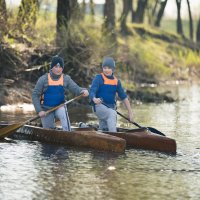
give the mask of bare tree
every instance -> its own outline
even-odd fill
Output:
[[[160,0],[156,0],[156,1],[152,10],[152,16],[155,16],[156,14],[157,7]]]
[[[131,12],[131,8],[130,5],[132,4],[132,0],[123,0],[123,9],[121,17],[120,16],[121,31],[123,34],[127,34],[128,33],[128,29],[126,23],[127,17],[129,13],[130,10]]]
[[[160,8],[157,15],[155,22],[155,26],[160,27],[160,23],[163,16],[164,12],[167,2],[167,0],[163,0],[165,1],[160,1]]]
[[[104,6],[104,22],[102,26],[102,30],[104,37],[105,35],[104,39],[107,40],[108,43],[106,44],[110,45],[107,49],[105,53],[109,55],[111,55],[115,52],[117,48],[116,49],[117,44],[115,28],[115,0],[106,0]]]
[[[193,42],[193,22],[191,10],[190,6],[190,2],[191,1],[187,0],[188,9],[189,17],[189,24],[190,30],[189,28],[190,32],[190,38]]]
[[[131,13],[131,21],[134,22],[135,13],[133,5],[133,0],[130,0],[129,3],[129,5]]]
[[[115,26],[115,4],[114,0],[106,0],[104,6],[104,22],[103,29],[104,27],[106,31],[111,32],[109,31],[114,32]]]
[[[143,23],[144,21],[145,10],[147,6],[148,0],[138,0],[137,7],[137,11],[136,9],[135,15],[133,21],[133,22],[138,23]]]
[[[94,19],[95,12],[94,9],[95,4],[94,4],[93,0],[90,0],[90,5],[89,3],[90,7],[90,13],[92,17],[93,21]]]
[[[84,19],[86,10],[86,4],[85,0],[83,0],[81,6],[81,19]]]
[[[69,26],[71,19],[77,17],[78,13],[78,5],[77,0],[64,0],[66,1],[61,0],[57,0],[57,21],[56,30],[57,30],[56,37],[56,41],[58,46],[62,46],[65,45],[65,41],[66,43],[69,37],[70,39],[70,31]]]
[[[182,23],[181,14],[181,4],[182,0],[176,0],[177,8],[177,33],[181,35],[185,35],[183,33]]]
[[[198,22],[197,26],[196,39],[197,43],[200,44],[200,16]]]
[[[0,0],[0,28],[1,26],[0,31],[0,41],[1,41],[3,36],[7,31],[6,32],[7,28],[7,13],[6,4],[5,0]]]
[[[6,2],[5,0],[0,0],[0,20],[8,21],[7,20],[7,15]]]
[[[94,21],[95,11],[94,7],[95,9],[95,5],[93,0],[90,0],[89,3],[90,14],[92,19],[92,21]],[[83,20],[85,16],[86,10],[86,2],[87,1],[83,0],[81,4],[81,20]]]
[[[18,25],[19,30],[23,33],[30,33],[30,31],[32,31],[34,26],[36,22],[39,9],[39,1],[37,0],[22,0],[20,5],[19,8],[17,20],[18,22],[19,27]]]

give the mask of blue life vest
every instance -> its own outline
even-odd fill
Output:
[[[117,78],[114,77],[114,79],[110,79],[106,77],[102,72],[101,74],[104,81],[105,82],[101,85],[99,87],[98,91],[96,95],[97,98],[102,98],[103,102],[108,105],[115,105],[116,103],[115,99],[116,95],[118,82]]]
[[[64,98],[65,100],[64,93],[64,86],[63,88],[64,82],[64,75],[62,74],[60,78],[57,80],[52,80],[52,79],[49,72],[48,75],[48,85],[47,89],[44,93],[44,100],[43,105],[45,106],[54,107],[62,103],[64,103]]]

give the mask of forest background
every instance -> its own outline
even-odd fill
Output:
[[[18,102],[31,103],[31,92],[39,76],[48,72],[52,56],[58,55],[64,58],[65,62],[64,72],[68,74],[80,85],[84,87],[89,87],[92,79],[101,69],[101,63],[104,56],[112,56],[116,61],[117,68],[116,73],[117,77],[121,79],[123,85],[131,99],[150,102],[171,101],[175,100],[169,96],[169,90],[159,94],[156,90],[149,90],[150,87],[158,85],[172,85],[177,83],[199,81],[200,69],[200,58],[199,54],[200,44],[200,3],[194,0],[114,0],[98,1],[98,5],[94,0],[87,1],[67,0],[27,0],[15,1],[7,0],[0,0],[0,82],[2,87],[0,89],[0,105],[18,103]]]

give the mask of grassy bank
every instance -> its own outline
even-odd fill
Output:
[[[159,83],[168,80],[184,80],[193,79],[199,75],[200,59],[199,53],[191,49],[184,41],[181,37],[175,34],[174,25],[175,21],[165,21],[160,29],[153,28],[147,25],[128,24],[129,33],[126,37],[121,34],[119,24],[117,23],[115,32],[116,36],[116,40],[113,44],[110,39],[102,34],[102,17],[98,15],[94,19],[87,15],[86,15],[84,20],[70,24],[70,40],[74,46],[79,44],[85,47],[80,54],[85,54],[89,56],[83,60],[77,55],[66,56],[67,59],[71,59],[72,62],[68,62],[73,65],[74,60],[77,59],[80,66],[79,67],[97,68],[97,72],[103,57],[108,55],[112,56],[116,59],[118,75],[131,82],[144,83]],[[31,55],[35,48],[38,50],[46,48],[48,52],[56,53],[55,37],[56,33],[56,17],[55,12],[47,12],[41,11],[34,30],[30,35],[23,36],[30,42],[31,47],[12,38],[6,37],[3,39],[7,42],[19,52],[19,56],[23,55],[23,51],[29,51]],[[14,27],[14,21],[10,20],[11,27],[10,31],[13,32],[12,27]],[[68,39],[66,35],[66,41],[63,41],[64,44]],[[28,59],[24,62],[30,62]],[[16,17],[14,13],[12,17]],[[59,48],[57,53],[60,53]],[[30,55],[27,59],[31,57]]]

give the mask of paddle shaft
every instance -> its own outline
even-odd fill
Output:
[[[53,107],[53,108],[46,111],[46,115],[54,111],[63,106],[68,104],[73,101],[76,100],[80,99],[82,96],[83,95],[80,95],[74,98],[59,105],[55,107]],[[23,123],[25,124],[29,122],[31,122],[36,120],[41,117],[38,115],[35,117],[30,119]]]
[[[118,115],[119,115],[130,122],[131,123],[138,127],[139,128],[145,128],[141,126],[137,123],[132,121],[128,118],[122,114],[117,111],[116,111]]]

